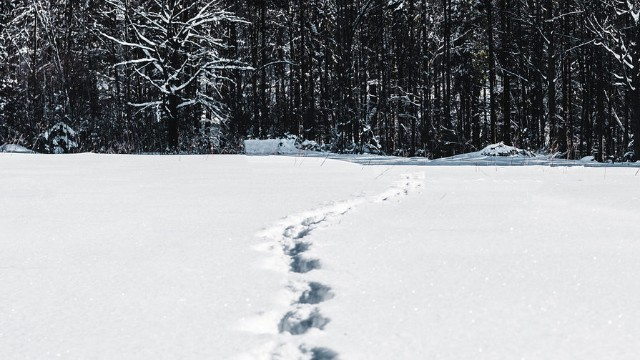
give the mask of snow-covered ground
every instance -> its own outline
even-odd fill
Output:
[[[457,162],[473,166],[431,166],[389,165],[397,160],[344,162],[322,157],[170,156],[115,156],[88,154],[57,156],[0,153],[0,359],[602,359],[637,359],[640,351],[640,244],[637,240],[640,215],[640,177],[638,167],[514,166],[466,158]]]

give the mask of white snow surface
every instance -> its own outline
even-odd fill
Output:
[[[449,166],[365,165],[319,157],[50,155],[0,154],[0,335],[0,359],[592,359],[636,359],[640,351],[640,244],[637,233],[640,216],[640,175],[637,167],[531,166]]]

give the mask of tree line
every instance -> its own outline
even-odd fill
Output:
[[[609,0],[258,0],[245,2],[224,0],[18,0],[0,3],[0,142],[16,143],[42,152],[65,151],[90,151],[124,153],[157,152],[226,153],[242,152],[243,139],[294,136],[323,149],[340,152],[366,152],[414,156],[438,157],[476,150],[499,141],[527,149],[545,151],[570,159],[591,155],[602,161],[639,158],[640,114],[640,6],[635,1]]]

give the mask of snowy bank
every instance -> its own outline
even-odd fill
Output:
[[[27,148],[17,144],[4,144],[0,146],[0,153],[30,153],[28,154],[35,153]]]

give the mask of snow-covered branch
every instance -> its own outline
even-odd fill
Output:
[[[161,106],[169,119],[176,120],[179,110],[195,105],[200,104],[213,111],[223,110],[224,106],[213,105],[220,97],[217,87],[224,78],[219,72],[226,69],[243,70],[250,68],[236,60],[228,59],[220,55],[220,50],[225,48],[222,40],[216,34],[223,23],[235,22],[240,23],[244,21],[228,11],[221,9],[218,0],[206,1],[187,1],[177,0],[172,8],[168,7],[166,2],[156,0],[146,3],[145,7],[139,6],[132,6],[122,0],[108,0],[107,3],[114,9],[125,14],[122,24],[130,30],[131,39],[123,39],[104,32],[100,33],[103,37],[119,45],[135,50],[127,53],[132,57],[123,59],[115,65],[131,67],[136,76],[156,90],[158,99],[134,105],[143,109],[152,106]],[[206,91],[200,91],[201,84],[206,84]]]

